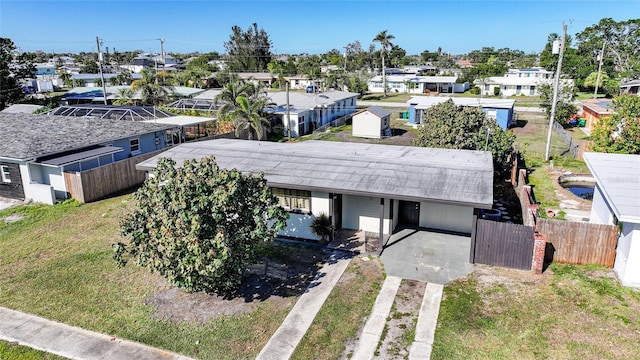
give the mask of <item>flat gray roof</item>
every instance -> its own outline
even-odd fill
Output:
[[[161,157],[173,158],[179,166],[187,159],[199,159],[213,155],[221,168],[234,168],[246,173],[264,173],[269,186],[296,189],[322,191],[363,196],[382,197],[413,201],[427,201],[456,204],[481,208],[491,208],[493,200],[493,165],[491,153],[480,151],[441,149],[359,143],[319,141],[309,141],[294,143],[278,143],[228,139],[218,139],[207,141],[181,144],[138,164],[137,170],[150,170],[154,168]]]
[[[589,169],[593,175],[607,202],[613,211],[618,220],[627,222],[640,223],[640,155],[597,153],[588,152],[584,154],[584,159]]]

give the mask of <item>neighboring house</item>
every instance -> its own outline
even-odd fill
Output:
[[[463,107],[476,107],[480,106],[482,110],[488,118],[493,118],[502,129],[506,129],[512,126],[515,121],[514,114],[514,110],[515,100],[511,99],[486,99],[454,97],[442,97],[420,96],[413,96],[407,103],[409,106],[409,124],[418,124],[422,123],[424,113],[428,112],[428,109],[435,105],[446,101],[450,99],[458,106]]]
[[[130,64],[126,64],[120,65],[121,68],[126,69],[133,73],[139,73],[145,69],[151,69],[155,68],[156,64],[157,63],[148,57],[137,57],[132,60]]]
[[[459,65],[457,66],[463,69],[466,68],[472,68],[473,66],[473,64],[471,60],[462,59],[460,60],[456,60],[456,64]]]
[[[491,77],[475,80],[474,84],[480,87],[482,95],[494,96],[497,88],[500,96],[539,96],[538,87],[543,84],[553,84],[553,73],[542,68],[528,68],[526,69],[509,69],[507,73],[501,77]],[[562,82],[568,84],[573,84],[573,80],[563,79]]]
[[[372,106],[355,113],[352,118],[352,135],[356,137],[373,138],[379,138],[387,136],[391,136],[390,119],[391,113],[388,111],[376,106]]]
[[[261,142],[226,139],[181,144],[138,164],[136,169],[149,171],[156,167],[159,158],[172,158],[180,167],[185,160],[215,156],[217,164],[222,168],[234,168],[244,173],[262,173],[283,207],[291,213],[286,228],[278,233],[282,236],[313,240],[320,240],[311,230],[310,225],[317,216],[323,213],[329,216],[335,229],[363,230],[377,235],[383,241],[399,226],[412,226],[466,234],[471,234],[478,209],[490,209],[493,203],[493,164],[490,152],[341,142],[311,141],[292,143]]]
[[[271,73],[265,72],[247,72],[243,73],[236,73],[239,79],[246,81],[260,82],[270,87],[273,82],[277,79]]]
[[[289,92],[289,121],[287,121],[287,94],[283,91],[278,92],[269,92],[268,97],[275,106],[269,110],[275,118],[275,122],[283,124],[284,134],[293,137],[297,137],[311,133],[316,129],[340,118],[351,114],[356,111],[357,99],[360,94],[340,91],[330,91],[316,94],[293,92]]]
[[[317,81],[315,82],[306,75],[298,75],[294,76],[288,76],[283,78],[290,84],[290,89],[295,90],[303,90],[307,88],[307,86],[317,84]]]
[[[585,129],[590,132],[593,131],[595,125],[602,119],[609,117],[615,112],[612,107],[612,99],[591,99],[587,100],[581,101],[582,111],[580,116],[586,120]]]
[[[620,85],[621,94],[625,94],[636,95],[640,96],[640,80],[634,80],[630,81]]]
[[[99,104],[104,102],[103,87],[76,87],[61,96],[60,105],[70,105],[95,103]],[[167,88],[169,95],[179,98],[191,97],[196,95],[205,91],[204,89],[193,88],[180,86],[176,86],[171,89]],[[107,103],[113,103],[113,100],[118,99],[120,90],[125,89],[131,89],[131,86],[126,86],[106,86],[107,96]],[[142,98],[141,90],[138,90],[130,96],[130,100],[140,101]]]
[[[468,84],[456,84],[457,76],[426,76],[404,75],[388,75],[386,78],[386,84],[389,92],[421,94],[433,92],[438,93],[452,93],[456,92],[460,93],[468,89]],[[369,92],[380,93],[384,92],[382,76],[375,76],[368,81],[368,88]]]
[[[110,84],[110,79],[118,76],[120,74],[112,73],[104,73],[101,78],[101,74],[93,74],[84,73],[80,74],[72,74],[71,79],[74,83],[80,81],[83,87],[100,87],[103,85],[99,85],[95,82],[100,81],[104,76],[104,81],[106,82],[106,86]],[[134,73],[130,73],[131,81],[138,80],[142,78],[140,74]],[[129,83],[124,85],[130,85]]]
[[[623,285],[635,287],[640,287],[640,155],[596,153],[584,153],[584,159],[596,182],[590,217],[590,223],[614,225],[618,225],[621,230],[618,241],[614,269]]]
[[[68,198],[70,190],[65,179],[68,172],[79,172],[167,148],[167,131],[171,126],[128,121],[57,116],[0,113],[0,136],[4,139],[0,144],[0,196],[10,198],[52,204],[57,200]]]
[[[33,73],[34,76],[39,77],[53,76],[56,75],[56,68],[55,64],[49,63],[36,63],[38,64],[34,64],[35,68],[35,70]]]

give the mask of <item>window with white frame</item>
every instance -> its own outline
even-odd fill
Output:
[[[133,138],[131,139],[130,140],[130,151],[131,153],[140,152],[140,147],[139,138]]]
[[[4,165],[0,166],[0,173],[2,180],[2,182],[6,183],[10,183],[11,182],[10,175],[10,170],[8,166]]]
[[[311,198],[311,191],[276,188],[272,188],[272,193],[278,198],[279,204],[281,207],[288,211],[295,212],[301,212],[307,213],[311,211],[311,206],[310,202]]]

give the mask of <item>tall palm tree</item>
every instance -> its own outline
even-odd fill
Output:
[[[265,116],[264,109],[269,106],[268,98],[264,97],[254,98],[242,95],[239,95],[235,101],[237,105],[233,111],[227,114],[227,118],[231,120],[235,126],[236,130],[236,136],[240,136],[243,131],[248,130],[249,132],[249,140],[253,140],[253,134],[257,134],[257,140],[261,140],[266,129],[269,129],[270,125],[269,121]]]
[[[133,91],[129,88],[122,88],[118,90],[116,97],[116,98],[113,102],[117,105],[130,105],[132,101],[132,99]]]
[[[385,60],[385,55],[387,48],[391,48],[393,45],[391,41],[396,37],[390,34],[387,34],[387,29],[377,34],[372,41],[381,43],[382,70],[382,76],[384,96],[385,98],[387,95],[386,79]]]

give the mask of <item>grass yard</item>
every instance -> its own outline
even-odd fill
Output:
[[[482,266],[466,278],[445,286],[435,337],[432,359],[638,359],[638,340],[640,336],[640,292],[621,286],[614,277],[611,269],[592,266],[577,266],[554,264],[543,276],[535,276],[528,272]]]
[[[0,359],[7,360],[61,360],[65,358],[52,354],[40,351],[13,343],[4,341],[0,341]]]
[[[370,312],[384,280],[383,270],[377,257],[364,262],[359,256],[353,259],[336,285],[317,315],[309,329],[297,347],[291,358],[296,359],[337,359],[349,355],[344,353],[346,344],[354,342],[359,330],[363,326]]]
[[[13,223],[0,222],[0,305],[76,326],[124,338],[198,358],[209,359],[253,359],[275,331],[298,298],[294,296],[271,296],[265,299],[255,300],[236,299],[238,303],[251,305],[251,311],[238,311],[232,314],[221,314],[206,322],[192,321],[174,321],[158,318],[155,308],[150,304],[152,295],[171,290],[160,276],[132,264],[120,269],[112,258],[111,244],[119,240],[118,220],[131,202],[131,195],[126,195],[84,205],[69,201],[55,206],[27,205],[0,211],[0,218],[23,218]],[[188,305],[192,295],[180,292],[177,297],[187,298]],[[208,298],[213,297],[201,293],[193,295]],[[295,256],[296,250],[287,249]]]

